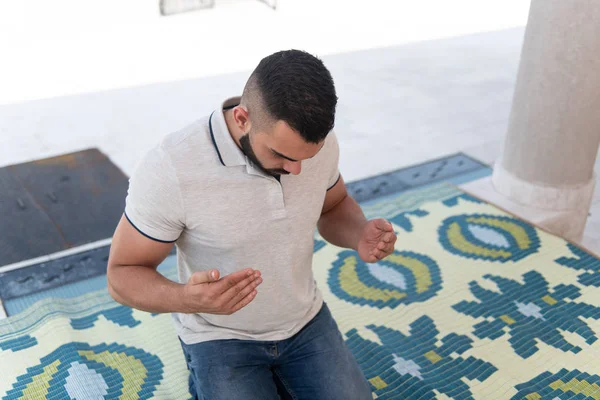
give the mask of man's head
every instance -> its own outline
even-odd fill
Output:
[[[333,79],[321,60],[303,51],[291,50],[275,53],[263,59],[251,75],[244,89],[240,106],[233,108],[233,118],[236,124],[244,134],[240,138],[240,144],[245,154],[258,166],[271,175],[288,174],[298,174],[301,170],[301,162],[316,155],[321,148],[328,133],[333,129],[337,99]]]

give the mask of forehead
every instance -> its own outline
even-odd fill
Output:
[[[293,129],[284,121],[280,120],[272,124],[267,135],[265,135],[267,145],[272,149],[284,155],[297,160],[301,160],[314,157],[324,145],[324,141],[317,144],[306,142],[298,132]]]

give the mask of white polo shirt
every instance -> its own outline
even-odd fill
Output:
[[[243,153],[230,135],[222,110],[239,104],[240,97],[226,100],[209,116],[195,122],[181,130],[168,135],[140,161],[130,179],[125,211],[126,217],[138,231],[152,239],[176,244],[179,281],[184,284],[194,272],[216,268],[224,276],[248,267],[260,270],[264,281],[258,288],[258,295],[249,305],[232,315],[194,314],[172,313],[177,333],[186,344],[218,339],[281,340],[291,337],[314,317],[322,305],[322,296],[315,283],[312,271],[313,237],[327,191],[339,180],[338,164],[339,154],[337,141],[333,132],[328,135],[324,146],[314,158],[302,162],[302,171],[298,176],[284,175],[278,180],[260,171]]]

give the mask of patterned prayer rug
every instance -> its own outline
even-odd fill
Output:
[[[376,264],[366,264],[352,251],[337,248],[315,238],[314,272],[321,290],[349,346],[371,384],[374,399],[600,399],[600,260],[571,244],[519,220],[448,185],[442,184],[370,201],[362,206],[368,217],[386,217],[394,224],[398,237],[395,254]],[[131,309],[115,303],[104,289],[72,299],[45,299],[21,313],[0,322],[0,399],[187,399],[187,369],[169,314],[156,315]],[[176,279],[175,268],[163,270],[167,278]]]

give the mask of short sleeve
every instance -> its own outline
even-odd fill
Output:
[[[335,133],[332,131],[327,135],[327,140],[331,142],[327,145],[329,146],[328,155],[331,162],[329,170],[330,172],[329,176],[328,189],[329,190],[335,186],[339,180],[341,176],[339,169],[339,147]]]
[[[184,227],[184,209],[178,179],[168,154],[161,146],[157,146],[146,154],[138,164],[133,174],[129,180],[129,185],[125,208],[125,216],[136,229],[148,238],[161,242],[173,242],[178,239]]]

